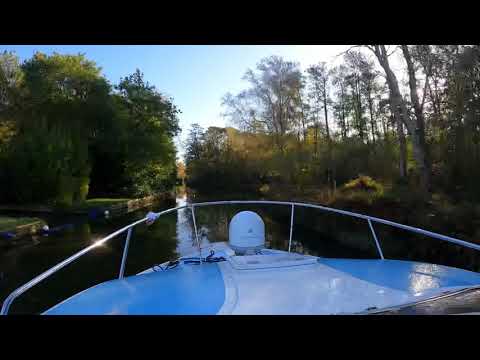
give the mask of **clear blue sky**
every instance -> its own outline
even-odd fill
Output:
[[[105,76],[113,83],[118,83],[119,79],[134,72],[137,67],[145,74],[145,78],[161,92],[173,98],[175,104],[181,109],[180,122],[182,133],[176,143],[181,157],[182,152],[181,142],[185,139],[191,124],[198,123],[205,128],[209,126],[226,126],[225,121],[221,116],[221,98],[227,92],[238,92],[247,85],[241,80],[247,68],[253,68],[264,57],[272,55],[282,56],[286,59],[300,62],[303,68],[320,61],[330,62],[349,46],[317,46],[289,45],[265,46],[261,45],[243,46],[230,45],[226,46],[211,45],[173,46],[154,45],[148,46],[127,45],[62,46],[34,45],[0,46],[0,51],[13,49],[22,60],[32,56],[36,50],[49,54],[55,51],[59,53],[85,53],[87,57],[101,67]]]

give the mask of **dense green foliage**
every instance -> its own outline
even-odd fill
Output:
[[[39,52],[22,63],[12,53],[4,53],[0,58],[0,202],[31,203],[45,202],[66,206],[82,203],[88,195],[117,195],[140,196],[154,193],[169,189],[175,184],[175,149],[172,138],[179,132],[176,106],[145,81],[139,70],[124,79],[116,86],[112,86],[101,74],[101,69],[82,55],[67,55],[55,54],[48,56]]]
[[[307,140],[299,142],[295,135],[283,136],[284,150],[280,151],[275,146],[275,137],[267,134],[255,134],[242,132],[233,128],[224,129],[211,127],[205,131],[196,125],[189,133],[186,162],[187,166],[187,185],[203,191],[224,191],[235,192],[239,190],[259,190],[264,184],[290,186],[300,189],[307,187],[319,188],[327,186],[328,154],[328,143],[321,138],[314,144],[312,128],[307,131]],[[341,185],[363,173],[386,181],[396,176],[396,150],[394,144],[382,141],[377,143],[378,148],[383,147],[383,151],[372,151],[371,147],[355,138],[344,141],[332,140],[333,170],[337,184]],[[193,153],[193,148],[197,148],[198,154]],[[313,153],[316,147],[317,154]]]
[[[453,200],[480,200],[480,188],[475,182],[480,176],[480,46],[401,46],[395,52],[407,66],[397,71],[398,80],[390,71],[388,60],[392,52],[382,45],[356,47],[345,53],[343,63],[333,68],[324,63],[310,67],[303,74],[298,64],[275,57],[264,59],[258,65],[256,71],[248,70],[245,78],[251,86],[237,95],[227,94],[224,99],[225,114],[238,129],[209,128],[205,130],[196,125],[192,127],[186,146],[187,184],[202,190],[227,190],[234,192],[247,187],[251,190],[274,189],[284,183],[299,189],[310,187],[334,191],[362,175],[368,176],[392,189],[409,186],[412,193],[428,198],[433,193],[443,193]]]

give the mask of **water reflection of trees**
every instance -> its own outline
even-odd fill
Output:
[[[292,251],[300,253],[326,257],[351,258],[380,258],[368,224],[365,220],[309,208],[295,207],[295,212],[292,242]],[[476,271],[480,270],[480,258],[476,251],[386,226],[374,224],[375,229],[386,258],[404,260],[418,261],[458,267]],[[241,205],[217,205],[196,207],[195,211],[198,233],[202,246],[215,242],[228,241],[228,226],[233,216],[240,211],[249,210],[257,212],[265,222],[266,228],[266,246],[271,248],[288,250],[288,245],[290,222],[290,206],[270,205]],[[193,222],[190,209],[187,209],[189,215],[185,217],[192,246],[196,246]]]
[[[262,218],[265,224],[266,230],[266,246],[278,249],[288,249],[288,233],[289,229],[279,222],[278,215],[271,206],[259,205],[214,205],[210,206],[195,207],[195,213],[197,228],[202,247],[215,242],[228,242],[228,234],[229,224],[234,215],[241,211],[249,210],[258,213]],[[191,230],[192,238],[194,238],[193,218],[190,216],[188,221]],[[288,208],[284,209],[280,209],[280,213],[285,213],[290,212]]]
[[[177,234],[176,219],[177,215],[175,212],[160,217],[155,223],[150,226],[143,224],[136,226],[133,232],[126,267],[126,275],[132,275],[142,271],[156,264],[161,263],[178,257],[176,252],[177,244]]]
[[[386,258],[425,262],[455,267],[473,271],[480,271],[480,253],[476,250],[467,248],[440,240],[425,236],[382,224],[375,224],[375,228],[380,242]]]
[[[370,230],[366,221],[343,215],[310,208],[296,207],[295,210],[293,238],[296,246],[291,250],[296,251],[300,247],[301,252],[313,255],[327,257],[352,258],[378,258],[378,253],[372,236]]]
[[[331,257],[378,258],[377,251],[367,223],[361,223],[355,219],[342,216],[328,214],[310,209],[296,207],[292,240],[292,250],[300,253]],[[257,212],[265,222],[266,230],[266,246],[275,249],[287,250],[290,230],[290,206],[276,205],[240,204],[242,205],[218,205],[195,207],[195,213],[199,238],[203,245],[213,242],[228,241],[228,226],[233,216],[240,211],[249,210]],[[193,221],[190,215],[189,221],[192,237],[194,239]]]
[[[38,285],[29,290],[27,294],[20,297],[13,303],[11,313],[39,313],[82,290],[103,281],[109,280],[118,273],[120,253],[120,247],[115,243],[115,239],[110,242],[96,248],[92,251],[48,278]],[[0,296],[2,300],[14,289],[30,280],[37,275],[103,237],[102,224],[97,227],[86,222],[78,224],[74,227],[68,228],[61,232],[37,237],[32,245],[17,249],[12,249],[12,256],[15,260],[15,266],[5,265],[6,276]]]

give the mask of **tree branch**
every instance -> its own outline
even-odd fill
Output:
[[[397,47],[393,47],[395,48],[389,53],[388,52],[387,50],[387,55],[385,56],[389,57],[398,50],[398,45]]]
[[[428,87],[429,89],[429,74],[426,74],[425,82],[423,91],[422,100],[420,107],[421,110],[423,111],[426,98],[427,88]]]
[[[356,45],[352,46],[345,51],[342,52],[335,56],[335,58],[337,58],[346,54],[353,50],[355,48],[363,47],[366,45]]]

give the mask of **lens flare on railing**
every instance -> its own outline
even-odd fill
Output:
[[[104,240],[100,238],[97,238],[92,241],[92,245],[95,247],[102,247],[106,246]]]

